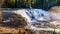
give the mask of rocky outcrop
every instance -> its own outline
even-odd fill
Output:
[[[57,21],[55,20],[60,21],[60,6],[55,6],[53,7],[49,10],[51,14],[49,15],[52,17],[52,21],[53,20]]]

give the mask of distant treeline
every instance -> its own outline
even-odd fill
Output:
[[[7,7],[12,8],[39,8],[47,10],[51,7],[56,5],[60,5],[60,0],[6,0],[5,3],[6,6],[7,4]]]

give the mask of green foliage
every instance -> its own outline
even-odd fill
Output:
[[[25,5],[28,7],[31,7],[32,4],[34,4],[34,0],[24,0],[23,3]]]
[[[34,0],[7,0],[7,4],[9,4],[13,6],[15,5],[18,6],[23,5],[30,8],[33,3],[34,5]],[[21,3],[23,4],[20,4]]]
[[[8,2],[8,4],[14,5],[15,1],[16,0],[7,0]]]
[[[59,5],[60,1],[60,0],[7,0],[8,2],[7,3],[13,6],[18,7],[18,6],[21,7],[22,6],[27,7],[31,8],[30,7],[34,8],[34,7],[38,8],[47,9],[55,5]]]
[[[46,3],[48,3],[48,0],[46,0]]]

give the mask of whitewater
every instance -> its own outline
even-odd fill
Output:
[[[36,31],[37,30],[41,30],[50,31],[54,31],[54,29],[52,28],[47,27],[49,28],[38,28],[34,26],[38,26],[45,23],[45,22],[49,22],[48,23],[52,21],[51,17],[51,13],[48,11],[47,11],[40,9],[18,9],[16,10],[1,10],[4,12],[10,12],[15,13],[19,15],[20,15],[26,19],[27,23],[28,23],[27,28],[30,28]],[[58,29],[55,30],[58,32],[60,31],[59,29]]]

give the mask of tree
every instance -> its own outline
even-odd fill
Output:
[[[24,0],[23,2],[25,6],[30,7],[28,8],[32,8],[32,4],[34,4],[34,0]]]
[[[24,8],[39,8],[47,10],[51,7],[56,5],[60,5],[60,0],[6,0],[6,5],[10,7],[11,8],[21,8],[19,7]]]

